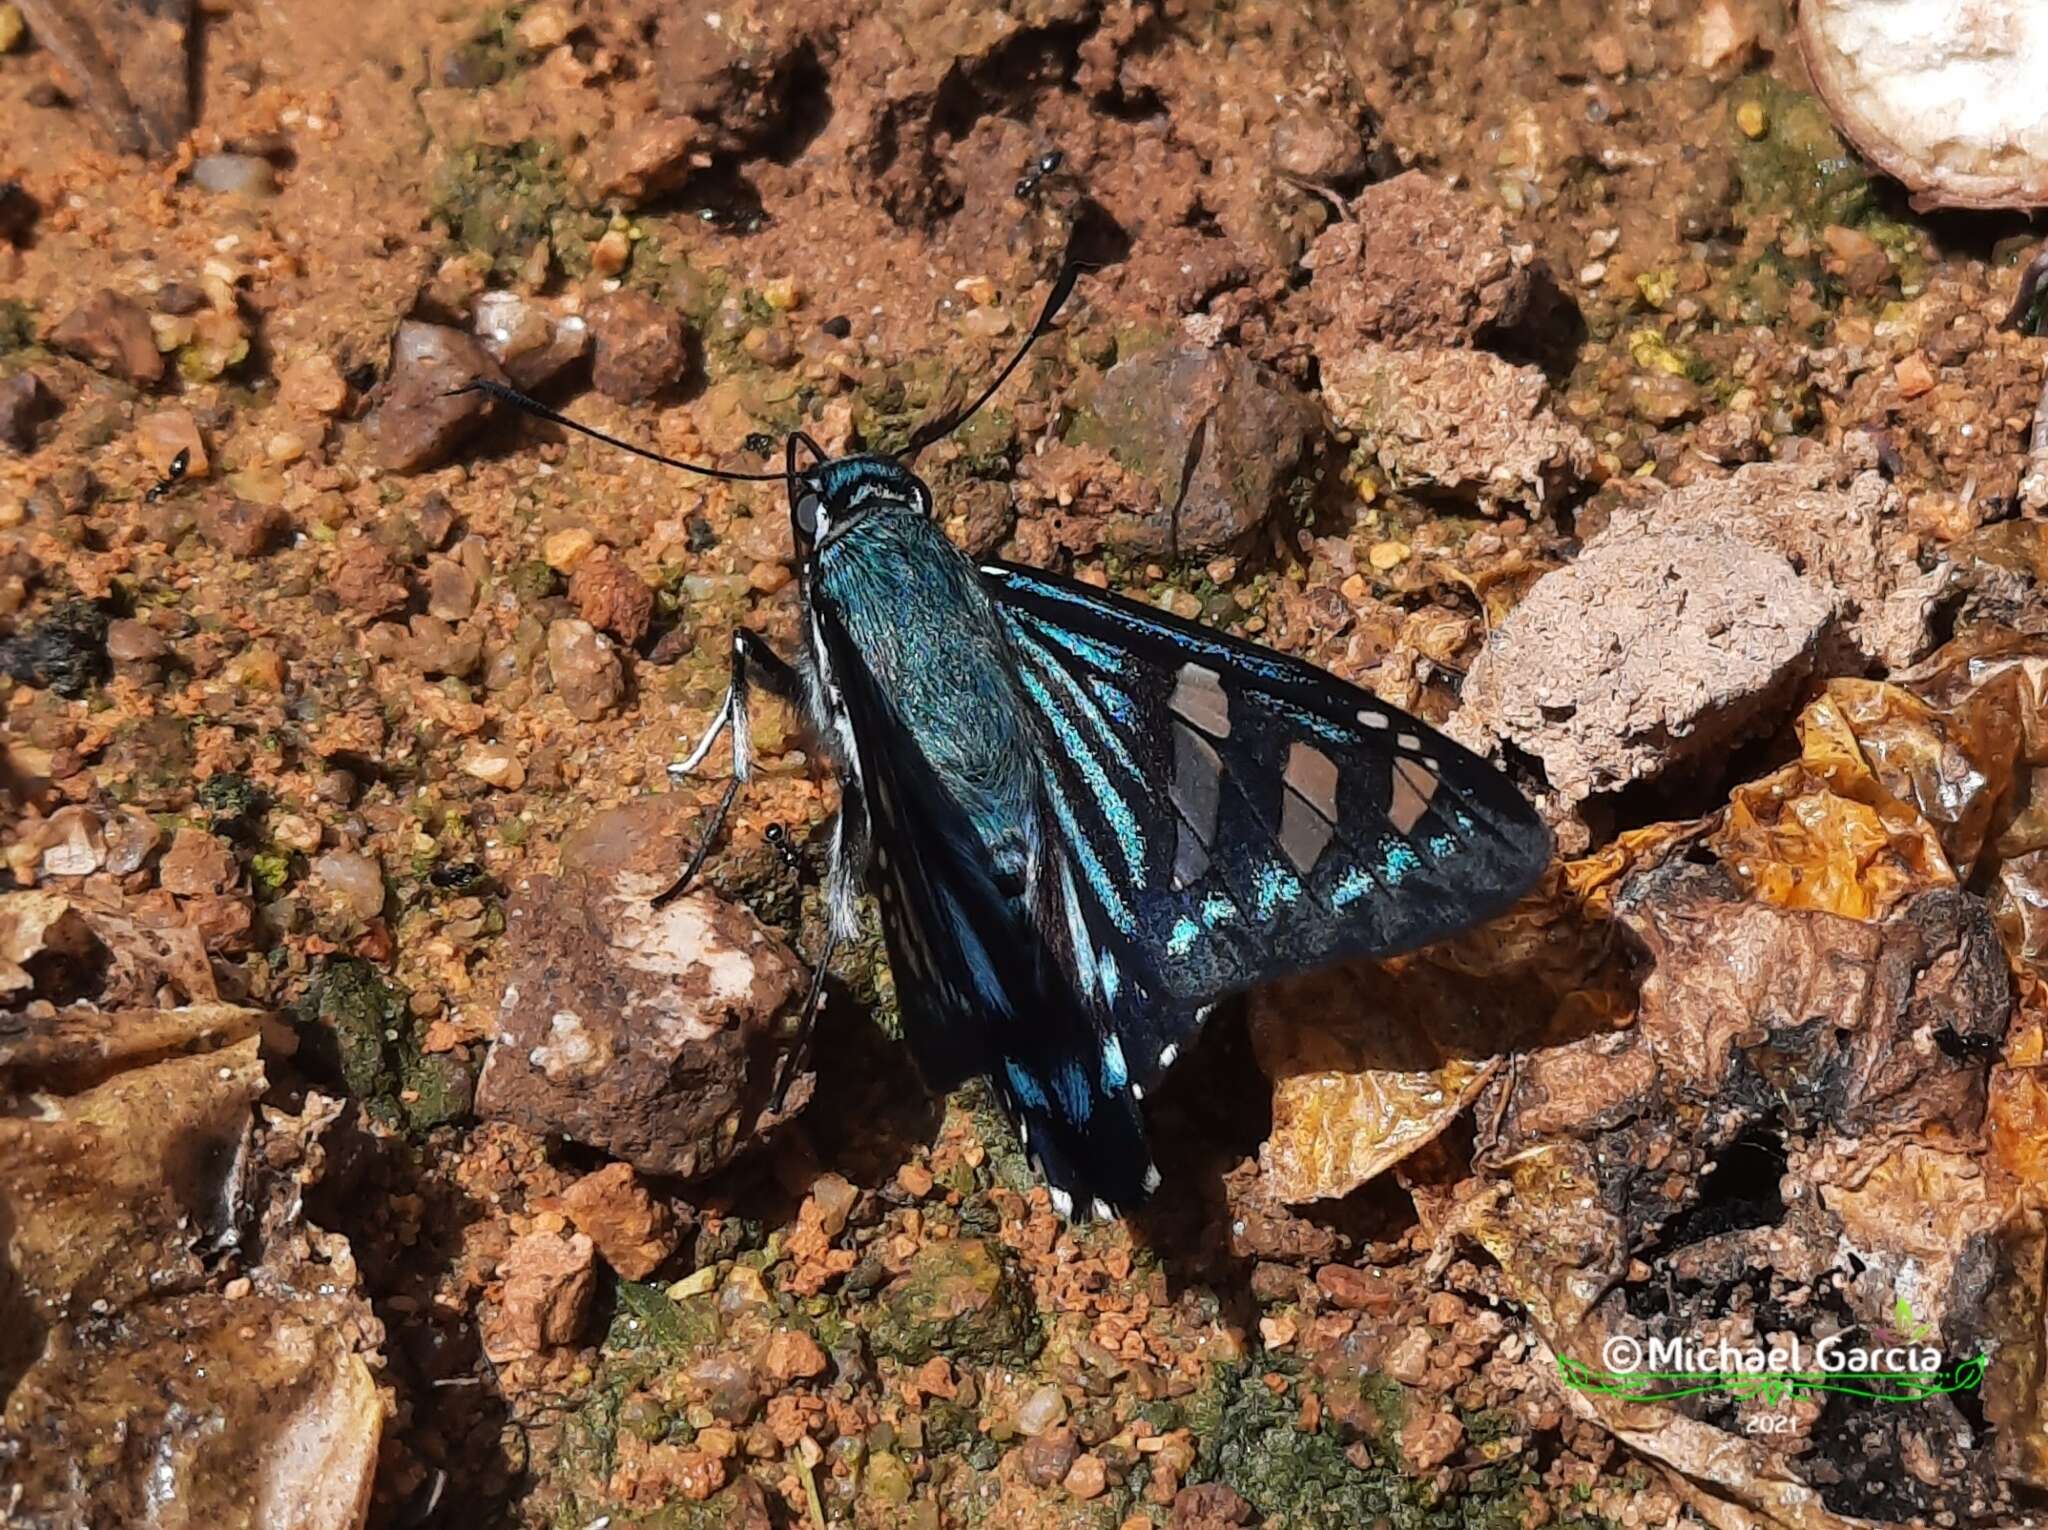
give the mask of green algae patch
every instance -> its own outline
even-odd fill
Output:
[[[1739,210],[1744,222],[1769,214],[1785,215],[1813,232],[1833,224],[1858,226],[1875,208],[1870,174],[1836,132],[1823,103],[1817,97],[1790,89],[1767,76],[1757,75],[1743,82],[1731,96],[1730,113],[1736,139],[1735,160],[1742,191]]]
[[[450,1054],[427,1054],[420,1050],[416,1023],[402,991],[387,983],[370,963],[351,957],[330,961],[301,1006],[300,1017],[326,1033],[324,1041],[350,1094],[377,1118],[419,1133],[467,1116],[472,1106],[474,1081],[465,1060]]]
[[[1028,1295],[994,1244],[976,1237],[929,1242],[918,1251],[909,1269],[886,1289],[867,1336],[875,1353],[914,1366],[939,1355],[968,1364],[988,1365],[1026,1361],[1042,1349],[1043,1337]]]
[[[494,276],[507,280],[518,273],[537,245],[547,240],[558,263],[573,277],[588,269],[588,246],[604,232],[605,220],[577,206],[555,149],[531,139],[509,145],[474,144],[452,150],[445,156],[430,191],[430,211],[458,244],[489,259]]]
[[[1445,1486],[1436,1472],[1414,1477],[1401,1467],[1395,1440],[1408,1407],[1403,1387],[1377,1374],[1359,1377],[1358,1387],[1379,1425],[1360,1438],[1328,1411],[1314,1431],[1300,1428],[1302,1378],[1297,1361],[1268,1354],[1258,1366],[1216,1366],[1203,1390],[1188,1401],[1184,1416],[1201,1444],[1190,1482],[1221,1481],[1235,1490],[1269,1522],[1304,1527],[1380,1525],[1392,1530],[1515,1530],[1524,1523],[1536,1477],[1518,1456],[1461,1472],[1457,1485]],[[1596,1530],[1599,1520],[1575,1517],[1558,1522],[1562,1530]],[[1266,1380],[1277,1373],[1290,1383],[1276,1391]],[[1327,1382],[1311,1384],[1328,1399]]]

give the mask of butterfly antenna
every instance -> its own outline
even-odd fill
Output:
[[[445,397],[479,393],[534,417],[545,420],[605,444],[659,464],[718,480],[737,482],[781,482],[786,476],[781,472],[756,473],[727,470],[676,459],[617,437],[580,422],[507,385],[492,380],[479,378],[462,387],[449,390]]]
[[[994,396],[1027,356],[1035,343],[1053,330],[1055,317],[1071,295],[1083,271],[1092,267],[1070,260],[1063,267],[1037,319],[1017,350],[980,395],[967,407],[926,422],[914,431],[907,446],[898,455],[898,461],[908,462],[927,446],[951,433],[973,416]]]

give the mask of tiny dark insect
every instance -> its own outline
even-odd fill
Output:
[[[428,872],[428,882],[437,889],[444,891],[466,891],[477,887],[486,880],[486,872],[479,863],[469,862],[435,864]]]
[[[145,493],[145,500],[150,503],[158,502],[182,482],[186,475],[190,462],[189,448],[181,448],[171,461],[164,476]]]
[[[801,855],[783,825],[779,823],[771,823],[764,832],[764,838],[777,853],[787,868],[793,872],[800,872],[802,868]]]
[[[1029,200],[1034,197],[1042,181],[1057,172],[1063,163],[1064,156],[1062,151],[1052,150],[1040,156],[1015,184],[1014,193],[1020,200]]]
[[[803,650],[792,664],[748,627],[734,631],[729,687],[701,741],[671,773],[693,772],[728,734],[732,773],[676,889],[693,882],[752,769],[750,701],[762,689],[795,707],[838,778],[841,808],[828,833],[826,939],[776,1094],[801,1070],[834,949],[857,935],[862,888],[875,895],[909,1051],[927,1086],[940,1091],[985,1075],[1064,1214],[1105,1216],[1143,1201],[1157,1185],[1140,1106],[1224,997],[1341,960],[1406,952],[1504,912],[1535,881],[1551,855],[1547,828],[1502,773],[1427,725],[1315,666],[1051,572],[967,558],[941,530],[931,490],[908,464],[988,402],[1046,333],[1081,273],[1070,260],[1021,346],[972,403],[920,425],[901,452],[832,458],[802,431],[790,436],[781,473],[746,472],[678,461],[595,430],[492,381],[469,387],[645,458],[723,481],[784,483],[798,564]]]
[[[749,434],[744,438],[743,447],[749,453],[765,456],[774,454],[779,444],[773,436],[765,432],[756,431]]]

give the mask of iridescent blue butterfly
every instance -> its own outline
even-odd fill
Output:
[[[931,491],[906,462],[987,402],[1052,323],[1075,280],[1067,270],[1022,347],[973,404],[922,427],[903,454],[830,458],[802,433],[790,438],[783,473],[749,475],[676,462],[599,433],[494,385],[493,395],[628,450],[715,477],[785,483],[799,558],[805,647],[793,665],[745,628],[734,634],[730,688],[704,738],[678,768],[691,771],[729,734],[733,773],[682,886],[694,876],[750,769],[748,708],[757,686],[800,708],[833,764],[842,790],[828,873],[829,932],[805,1022],[815,1013],[833,946],[855,935],[860,891],[876,897],[911,1055],[934,1090],[987,1076],[1064,1214],[1108,1215],[1141,1202],[1157,1185],[1140,1106],[1220,999],[1288,973],[1411,949],[1503,912],[1538,876],[1551,851],[1547,830],[1503,774],[1427,726],[1315,667],[1048,572],[965,558],[935,524]]]

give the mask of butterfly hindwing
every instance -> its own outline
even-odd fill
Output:
[[[1026,694],[1045,717],[1047,772],[1056,817],[1081,869],[1081,887],[1156,985],[1149,1001],[1155,1024],[1266,980],[1349,957],[1386,955],[1416,947],[1504,911],[1533,881],[1549,858],[1548,831],[1503,775],[1439,733],[1315,667],[1038,570],[986,564],[982,575],[1014,638]]]

